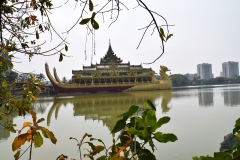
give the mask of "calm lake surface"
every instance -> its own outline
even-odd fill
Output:
[[[142,104],[149,99],[157,106],[157,117],[169,116],[171,119],[169,123],[162,126],[159,131],[166,133],[174,133],[178,138],[177,142],[162,144],[156,142],[157,150],[154,152],[158,160],[191,160],[193,156],[208,155],[212,155],[214,151],[219,151],[220,144],[223,140],[223,137],[232,131],[236,119],[240,118],[240,85],[234,85],[232,86],[219,86],[211,88],[201,88],[178,90],[169,90],[141,92],[123,93],[101,94],[58,96],[50,96],[38,98],[38,103],[35,104],[34,107],[38,114],[36,119],[43,118],[46,120],[39,125],[46,127],[54,133],[58,141],[56,145],[52,144],[49,139],[44,139],[44,143],[42,147],[37,149],[33,148],[33,160],[54,160],[61,154],[67,155],[69,159],[79,159],[79,153],[75,140],[69,140],[69,137],[74,137],[80,140],[85,133],[92,134],[94,138],[99,138],[103,140],[107,146],[111,145],[112,138],[110,132],[118,119],[116,116],[128,110],[131,105],[136,104]],[[18,133],[10,133],[0,128],[0,160],[9,160],[14,159],[11,144]],[[21,129],[23,122],[31,121],[31,116],[29,115],[24,118],[20,118],[16,115],[12,117],[13,123],[17,124],[17,129]],[[27,160],[29,155],[28,151],[21,159]],[[30,145],[27,143],[22,148],[23,151]],[[87,152],[83,149],[82,154]],[[23,130],[23,133],[27,130]]]

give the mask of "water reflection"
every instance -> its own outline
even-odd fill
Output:
[[[214,105],[213,96],[213,89],[209,88],[210,89],[198,89],[198,96],[199,102],[199,106],[212,106]]]
[[[224,99],[224,104],[227,106],[236,106],[240,105],[240,90],[238,89],[239,90],[235,89],[226,89],[223,91]]]
[[[172,91],[168,90],[164,90],[162,91],[140,92],[123,93],[103,94],[78,95],[80,96],[62,97],[56,96],[54,97],[53,104],[48,113],[47,120],[47,124],[50,125],[52,115],[55,111],[55,118],[57,119],[59,110],[63,105],[67,105],[69,104],[73,105],[74,116],[84,116],[86,120],[101,120],[111,131],[118,120],[117,116],[124,112],[128,110],[131,105],[138,104],[142,104],[149,99],[158,106],[157,104],[161,99],[161,109],[164,114],[169,111],[168,103],[169,103],[172,97]]]
[[[4,128],[4,127],[0,125],[0,142],[4,140],[7,140],[10,136],[10,131],[5,129]],[[4,124],[4,122],[9,121],[7,122],[12,121],[13,123],[13,118],[18,116],[18,113],[16,112],[14,112],[7,117],[2,117],[4,118],[0,120],[0,123]],[[4,109],[4,107],[0,107],[0,112],[5,112]]]
[[[39,98],[40,100],[34,103],[33,104],[33,110],[38,113],[44,114],[46,111],[48,107],[50,102],[53,102],[51,101],[53,100],[48,97],[41,97]]]

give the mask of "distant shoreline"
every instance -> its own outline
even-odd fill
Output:
[[[240,84],[222,84],[220,85],[205,85],[191,86],[187,86],[173,87],[170,89],[172,90],[187,89],[195,89],[210,88],[214,88],[223,87],[236,86],[240,86]]]

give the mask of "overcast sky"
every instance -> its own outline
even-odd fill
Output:
[[[170,27],[170,32],[174,36],[166,43],[165,52],[161,59],[150,65],[143,65],[144,67],[153,69],[159,74],[160,65],[164,65],[171,69],[171,74],[176,74],[197,73],[197,64],[206,63],[211,63],[214,77],[219,76],[222,69],[222,63],[228,61],[234,61],[239,62],[240,54],[240,0],[147,0],[145,1],[149,8],[157,12],[166,18],[169,24],[174,26]],[[105,23],[103,23],[103,19],[101,15],[97,15],[96,19],[99,23],[100,29],[96,31],[96,47],[95,49],[96,55],[93,56],[93,63],[99,63],[101,58],[106,54],[110,39],[113,50],[126,64],[129,60],[132,65],[150,62],[157,58],[161,52],[159,45],[160,42],[157,34],[151,36],[151,30],[148,31],[139,49],[136,49],[143,32],[137,29],[144,27],[150,23],[151,17],[146,11],[139,7],[132,9],[138,4],[133,0],[124,2],[130,10],[121,10],[119,20],[109,28],[108,27],[111,22],[109,14],[105,16]],[[59,55],[48,57],[34,56],[30,63],[27,56],[19,56],[22,63],[18,63],[14,64],[16,69],[21,72],[28,72],[35,71],[35,73],[45,73],[44,65],[47,61],[51,70],[56,67],[60,79],[64,76],[70,79],[72,75],[72,70],[81,70],[83,65],[90,65],[91,61],[92,49],[91,36],[88,37],[87,50],[87,59],[85,60],[84,48],[86,32],[85,26],[78,25],[67,34],[61,34],[66,31],[74,24],[80,13],[80,8],[74,10],[75,0],[69,0],[71,1],[58,10],[52,12],[51,18],[56,30],[64,37],[66,37],[69,43],[69,50],[66,54],[72,57],[65,57],[62,62],[58,62]],[[40,35],[40,40],[46,40],[47,44],[43,49],[49,48],[59,43],[61,41],[55,36],[51,42],[49,36],[45,36]],[[158,19],[159,25],[164,24],[162,20]],[[53,3],[60,3],[60,1],[53,0]],[[93,0],[94,5],[99,1]],[[89,15],[84,16],[89,18]]]

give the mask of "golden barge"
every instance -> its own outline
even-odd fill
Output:
[[[115,55],[109,42],[109,47],[107,52],[103,58],[102,57],[99,64],[92,64],[89,66],[83,66],[83,70],[72,70],[72,84],[65,84],[60,80],[54,67],[54,78],[51,74],[47,63],[46,62],[45,67],[46,73],[53,86],[55,92],[59,94],[76,93],[86,93],[109,92],[135,91],[151,90],[168,89],[172,88],[172,83],[170,77],[165,73],[170,70],[164,66],[160,66],[160,77],[156,75],[155,71],[150,68],[143,68],[142,65],[131,65],[130,62],[126,63],[122,63],[122,60]]]

